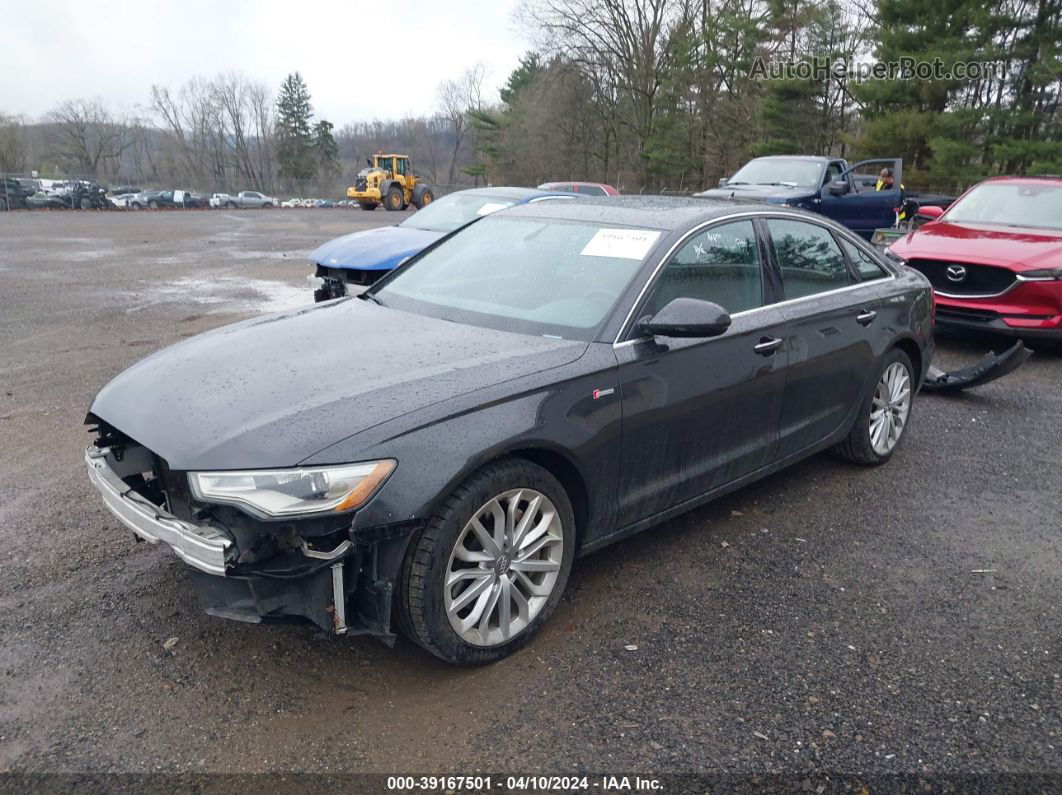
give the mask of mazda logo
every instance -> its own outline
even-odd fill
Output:
[[[967,272],[966,268],[960,265],[949,265],[946,270],[946,274],[948,279],[953,282],[961,282],[966,278]]]

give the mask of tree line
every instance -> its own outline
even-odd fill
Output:
[[[604,181],[628,191],[692,191],[711,186],[753,155],[798,153],[864,157],[903,156],[906,183],[951,192],[992,173],[1062,173],[1062,0],[707,0],[522,0],[516,20],[535,45],[495,93],[481,64],[439,84],[433,112],[394,120],[358,120],[339,125],[315,116],[309,87],[296,71],[276,91],[239,73],[191,79],[177,89],[154,85],[149,102],[132,113],[118,113],[98,99],[68,99],[35,125],[0,112],[0,171],[62,172],[112,180],[149,181],[173,175],[202,184],[229,184],[268,190],[317,183],[324,192],[344,183],[380,148],[409,153],[419,173],[436,184],[533,184],[564,179]],[[922,80],[896,74],[886,79],[858,79],[857,67],[903,62],[937,63],[943,72]],[[774,74],[764,64],[818,64],[814,73]],[[955,66],[973,63],[991,68],[957,77]]]

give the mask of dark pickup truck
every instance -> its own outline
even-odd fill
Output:
[[[893,226],[896,221],[896,209],[906,201],[946,206],[952,202],[952,197],[913,194],[902,190],[903,162],[901,158],[884,158],[860,161],[852,164],[841,158],[809,156],[771,156],[752,159],[730,178],[721,180],[719,187],[695,194],[699,197],[730,199],[743,202],[755,200],[814,211],[839,222],[869,240],[876,229]],[[877,175],[884,167],[893,170],[893,186],[887,189],[876,190]]]

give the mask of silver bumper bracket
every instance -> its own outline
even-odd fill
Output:
[[[107,459],[107,451],[91,446],[85,452],[85,460],[90,480],[100,493],[107,508],[138,537],[151,543],[165,542],[186,563],[209,574],[224,576],[232,547],[232,540],[216,529],[183,521],[160,507],[149,502],[132,491],[111,468]]]

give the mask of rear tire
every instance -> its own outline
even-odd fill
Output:
[[[840,458],[864,466],[878,466],[888,461],[901,443],[910,419],[910,413],[913,406],[915,379],[913,366],[907,354],[895,347],[885,355],[873,389],[865,401],[847,438],[832,448],[832,452]]]
[[[547,470],[521,459],[506,459],[492,463],[472,475],[447,498],[423,528],[411,539],[397,584],[396,601],[399,628],[414,642],[451,664],[471,666],[496,662],[522,647],[547,619],[561,598],[574,559],[575,525],[571,503],[561,484]],[[505,539],[491,553],[487,547],[497,525]],[[473,527],[473,520],[482,517],[479,526],[488,537],[485,543]],[[454,625],[471,622],[461,635]],[[467,590],[476,590],[458,607]]]
[[[418,210],[428,205],[434,201],[434,196],[433,192],[429,187],[422,185],[418,185],[414,190],[412,196],[412,202]]]
[[[388,211],[401,211],[405,206],[402,189],[396,186],[392,186],[388,191],[385,198],[385,206]]]

